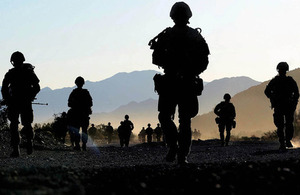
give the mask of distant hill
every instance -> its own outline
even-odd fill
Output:
[[[152,98],[141,102],[131,102],[128,104],[120,107],[112,112],[107,112],[96,114],[96,113],[91,116],[91,122],[97,124],[102,123],[106,124],[110,121],[115,128],[119,125],[120,121],[124,119],[125,114],[129,115],[131,120],[135,123],[135,127],[134,132],[137,133],[144,127],[149,123],[154,127],[158,122],[157,115],[158,117],[157,104],[157,99]],[[200,96],[200,109],[202,112],[205,105],[206,110],[210,110],[216,105],[218,101],[222,99],[224,93],[228,92],[234,95],[238,92],[242,91],[254,85],[259,84],[259,82],[253,80],[247,77],[234,77],[230,78],[226,78],[213,81],[206,84],[205,89],[202,96]],[[178,122],[177,118],[175,118],[174,122]],[[204,98],[201,97],[204,96]]]
[[[151,70],[146,70],[144,71],[136,71],[129,73],[119,73],[107,79],[101,81],[95,82],[86,81],[84,88],[88,89],[93,99],[93,113],[108,112],[112,111],[123,105],[125,105],[132,101],[140,102],[150,98],[157,99],[157,95],[154,91],[153,76],[158,72]],[[72,87],[52,90],[49,88],[43,88],[37,96],[37,102],[46,102],[50,104],[47,106],[42,106],[34,105],[35,118],[35,122],[43,122],[49,120],[52,116],[54,114],[60,113],[68,110],[67,103],[68,98],[70,93],[76,86]]]
[[[120,125],[120,121],[124,120],[124,115],[128,114],[130,118],[128,119],[133,122],[135,127],[134,132],[136,134],[140,131],[142,127],[146,127],[149,122],[154,128],[158,122],[157,101],[158,100],[152,99],[151,98],[144,101],[138,103],[133,101],[127,104],[128,105],[121,106],[117,109],[111,112],[96,113],[91,116],[91,123],[100,124],[107,124],[109,121],[113,127],[116,128]]]
[[[237,94],[233,97],[231,101],[235,106],[237,115],[236,119],[237,125],[236,129],[231,130],[233,135],[244,136],[250,136],[254,135],[259,136],[263,135],[263,133],[276,129],[273,123],[273,110],[271,110],[270,105],[269,99],[264,95],[265,86],[270,82],[266,81],[256,86],[251,87],[248,89]],[[192,127],[200,130],[202,134],[202,139],[213,138],[219,138],[218,128],[214,120],[216,116],[212,111],[208,113],[195,117],[192,121]],[[287,74],[294,78],[300,87],[300,69],[295,70],[291,71]]]
[[[158,122],[157,117],[157,102],[158,96],[154,91],[153,76],[159,72],[152,70],[146,70],[144,71],[136,71],[128,73],[119,73],[105,80],[94,82],[86,81],[84,88],[89,90],[93,98],[94,105],[92,109],[91,122],[97,124],[102,123],[106,124],[110,121],[114,127],[117,127],[120,121],[123,120],[125,114],[129,114],[131,119],[136,125],[136,131],[139,131],[142,126],[146,126],[150,122],[153,126]],[[203,94],[199,99],[200,103],[200,114],[209,112],[222,98],[227,91],[233,95],[239,92],[247,89],[251,86],[259,84],[260,83],[247,77],[233,77],[231,78],[227,78],[215,80],[211,82],[204,82],[205,86]],[[42,89],[38,95],[36,102],[46,103],[50,104],[47,106],[33,105],[35,119],[35,123],[51,122],[53,119],[53,114],[57,114],[68,110],[67,101],[70,93],[76,86],[52,90],[47,87]]]

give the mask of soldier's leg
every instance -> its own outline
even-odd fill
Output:
[[[284,149],[285,147],[285,143],[284,126],[284,115],[282,113],[278,112],[277,113],[276,109],[273,115],[274,123],[277,128],[277,134],[279,139],[280,145],[280,149]]]
[[[181,163],[186,161],[188,159],[186,159],[190,151],[192,135],[191,124],[191,118],[187,117],[181,117],[179,121],[180,123],[179,127],[178,142],[179,147],[178,152],[178,162]]]
[[[227,147],[230,140],[232,125],[231,121],[230,123],[227,123],[226,126],[226,135],[225,144]]]
[[[31,102],[27,102],[27,103],[23,105],[21,113],[21,120],[22,124],[24,127],[24,129],[27,141],[26,146],[27,150],[27,154],[32,154],[33,150],[33,142],[34,134],[33,129],[31,125],[33,121],[33,113],[32,106]]]
[[[292,143],[291,142],[292,139],[294,134],[294,128],[293,124],[294,118],[294,112],[290,112],[285,115],[285,123],[286,121],[285,125],[286,129],[285,127],[286,141],[286,146],[289,147],[293,147]]]
[[[172,114],[168,113],[160,112],[158,117],[163,131],[165,135],[165,137],[166,143],[169,149],[168,153],[166,157],[166,160],[170,162],[174,161],[176,156],[178,147],[177,143],[178,135],[177,128],[172,118]]]
[[[128,148],[129,144],[131,133],[126,133],[125,139],[124,140],[126,148],[127,146]]]
[[[161,125],[162,130],[165,136],[166,143],[169,149],[166,159],[169,163],[175,160],[177,152],[178,147],[177,143],[178,137],[178,133],[177,128],[174,122],[173,123],[173,118],[175,113],[176,103],[175,97],[174,97],[170,95],[160,95],[159,98],[158,105],[158,109],[159,113],[158,118]]]
[[[82,123],[82,148],[85,152],[86,150],[86,146],[88,139],[88,131],[89,121],[89,117],[87,117]]]
[[[191,118],[197,115],[198,111],[198,101],[197,96],[193,96],[185,94],[183,97],[180,97],[178,106],[179,118],[179,124],[180,122],[179,129],[178,142],[179,146],[178,155],[178,163],[187,163],[187,157],[190,151],[191,145],[192,136],[191,123]]]
[[[220,138],[221,144],[221,146],[224,146],[225,143],[224,138],[225,124],[223,123],[221,123],[218,125]]]
[[[20,154],[19,148],[20,140],[20,135],[18,129],[19,119],[18,121],[19,116],[19,112],[18,109],[13,106],[9,106],[8,109],[8,118],[10,121],[10,126],[11,142],[11,146],[13,150],[13,151],[10,156],[13,157],[18,157]]]

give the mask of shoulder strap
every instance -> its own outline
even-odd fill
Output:
[[[156,39],[160,37],[164,34],[170,29],[172,28],[170,27],[168,27],[165,29],[152,39],[150,40],[148,44],[150,47],[150,49],[153,49],[153,44],[156,40]]]

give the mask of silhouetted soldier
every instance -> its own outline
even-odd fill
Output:
[[[235,128],[235,122],[234,120],[236,116],[235,108],[233,104],[230,101],[231,97],[227,92],[223,97],[225,101],[223,101],[216,106],[214,110],[214,113],[218,116],[216,119],[216,123],[218,124],[219,130],[220,135],[221,145],[224,146],[224,143],[227,147],[230,140],[231,130],[233,128]],[[226,128],[226,137],[225,142],[224,141],[224,132]]]
[[[123,122],[124,139],[124,140],[126,148],[127,147],[129,146],[130,137],[133,129],[134,129],[134,127],[133,123],[129,120],[129,116],[127,115],[125,115],[125,120]]]
[[[68,115],[69,124],[74,127],[73,129],[75,145],[74,149],[76,150],[80,150],[80,136],[79,132],[80,126],[82,129],[82,149],[86,151],[86,144],[88,139],[88,135],[87,130],[89,125],[89,121],[90,117],[88,116],[93,113],[92,112],[91,108],[93,105],[92,98],[88,90],[82,88],[85,82],[83,78],[81,77],[77,77],[75,81],[77,88],[72,91],[69,97],[68,101],[68,105],[70,108]]]
[[[155,89],[159,93],[158,111],[160,112],[158,117],[162,128],[165,135],[167,144],[169,149],[166,159],[169,162],[175,161],[177,154],[178,164],[187,164],[187,157],[190,151],[191,141],[191,119],[198,114],[198,102],[197,95],[200,95],[203,89],[203,81],[199,78],[199,74],[203,72],[207,68],[209,51],[206,42],[198,30],[187,26],[192,15],[192,13],[188,5],[183,2],[176,2],[171,9],[170,16],[176,24],[171,28],[167,28],[156,37],[150,41],[151,49],[154,49],[152,57],[152,63],[164,68],[164,75],[154,75]],[[175,111],[177,104],[179,113],[179,134],[177,128],[173,122]]]
[[[155,127],[154,132],[156,135],[157,142],[160,142],[161,141],[162,131],[162,130],[159,123],[158,122],[156,129]]]
[[[118,132],[118,134],[120,142],[120,146],[123,147],[125,143],[125,133],[124,122],[122,121],[121,120],[120,125],[117,130]]]
[[[265,90],[265,95],[270,99],[271,103],[271,107],[274,108],[274,113],[273,115],[274,119],[274,123],[277,128],[277,134],[279,139],[280,145],[280,150],[284,150],[288,147],[293,147],[291,141],[293,137],[294,131],[293,123],[294,119],[294,114],[298,101],[299,97],[299,93],[297,84],[293,78],[289,76],[286,76],[286,72],[290,69],[286,62],[280,62],[277,66],[277,70],[279,75],[272,79],[267,86]]]
[[[56,116],[55,121],[53,124],[53,129],[55,133],[56,137],[64,143],[65,143],[65,140],[66,134],[68,131],[67,125],[68,125],[67,117],[67,113],[66,112],[62,112],[60,117],[57,117]]]
[[[108,137],[108,143],[111,143],[112,139],[113,131],[113,127],[112,127],[110,122],[108,122],[108,126],[107,124],[105,131],[106,129],[106,133]]]
[[[88,130],[88,135],[94,140],[97,133],[97,128],[93,125],[95,124],[91,124],[91,126]]]
[[[20,155],[19,148],[20,141],[20,137],[18,129],[19,120],[19,116],[21,116],[21,122],[24,127],[24,131],[26,135],[27,143],[27,154],[31,154],[33,151],[33,139],[34,133],[31,124],[33,121],[33,117],[32,102],[35,98],[38,92],[40,91],[39,80],[34,71],[34,67],[30,64],[24,63],[25,59],[24,55],[18,51],[12,54],[10,61],[14,68],[11,69],[6,73],[2,83],[2,87],[1,91],[4,102],[3,103],[7,105],[8,109],[8,118],[10,121],[11,143],[13,150],[10,157],[17,157]]]
[[[147,138],[147,142],[150,143],[152,142],[152,136],[154,131],[153,130],[151,127],[151,126],[150,122],[147,126],[148,126],[146,130]]]
[[[194,129],[193,136],[195,140],[196,140],[200,139],[201,135],[200,130]]]
[[[144,127],[142,127],[142,129],[139,133],[138,135],[141,143],[145,143],[146,131]]]

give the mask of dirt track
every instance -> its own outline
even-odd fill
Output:
[[[168,149],[160,144],[141,144],[125,148],[115,146],[105,147],[89,147],[87,151],[74,151],[67,147],[59,147],[45,148],[37,147],[33,154],[28,156],[22,147],[20,158],[9,158],[9,151],[1,149],[0,164],[0,194],[21,194],[25,193],[36,194],[62,194],[119,194],[123,193],[148,194],[163,192],[171,194],[199,192],[205,190],[209,193],[225,194],[289,194],[287,192],[300,193],[300,149],[296,148],[281,152],[277,151],[279,146],[277,142],[233,142],[227,147],[220,147],[216,140],[208,141],[194,141],[189,159],[190,164],[185,167],[180,167],[175,163],[167,163],[163,160]]]

